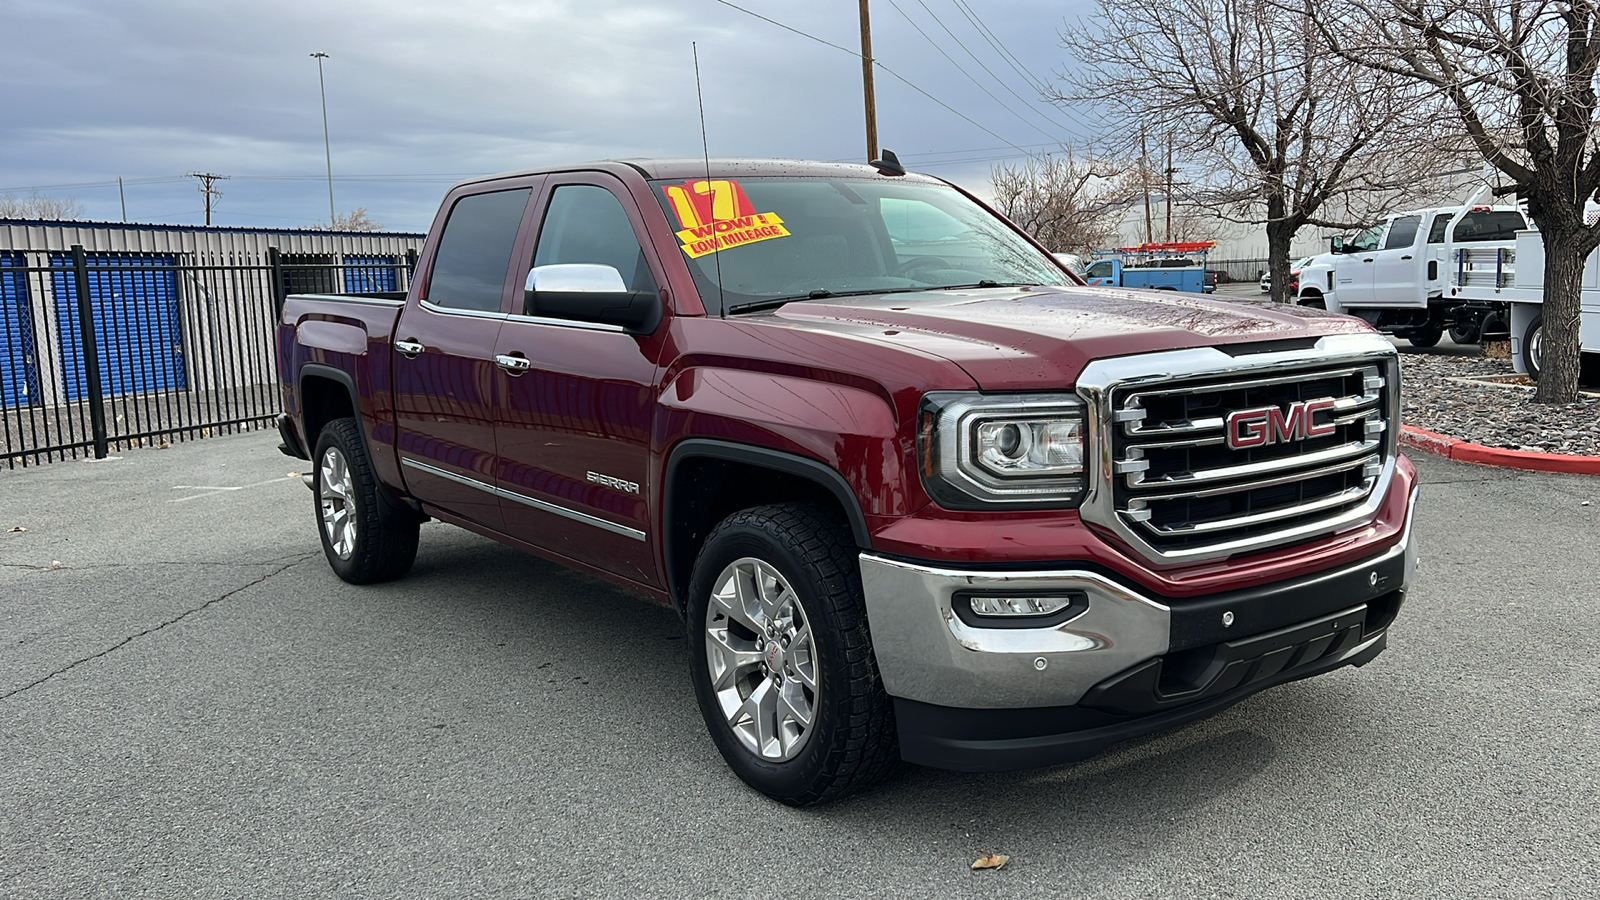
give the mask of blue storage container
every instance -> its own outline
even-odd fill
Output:
[[[99,351],[101,387],[106,396],[187,388],[187,375],[183,357],[176,273],[174,256],[157,254],[91,253],[87,255],[89,293],[94,315],[94,332]],[[78,316],[77,286],[70,253],[50,253],[53,294],[61,348],[64,389],[68,400],[84,399],[88,394]]]
[[[36,405],[41,402],[35,340],[24,254],[11,252],[0,252],[0,407]]]
[[[344,290],[348,293],[390,292],[398,290],[398,283],[396,273],[398,258],[394,256],[346,255],[344,259]]]

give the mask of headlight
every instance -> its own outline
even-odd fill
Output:
[[[922,480],[931,497],[948,509],[974,509],[1002,505],[1012,508],[1072,507],[1081,501],[1085,488],[1084,459],[1084,403],[1071,394],[984,395],[964,392],[938,392],[925,395],[920,409],[918,439]]]

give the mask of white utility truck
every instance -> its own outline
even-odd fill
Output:
[[[1300,272],[1297,302],[1359,317],[1382,331],[1407,339],[1418,348],[1434,346],[1447,330],[1457,344],[1504,338],[1510,325],[1505,302],[1463,294],[1468,287],[1510,285],[1516,232],[1530,227],[1524,213],[1515,206],[1464,205],[1399,212],[1349,238],[1335,237],[1330,241],[1330,253],[1317,256]]]
[[[1517,264],[1513,275],[1501,283],[1478,282],[1461,286],[1459,296],[1471,302],[1509,304],[1509,327],[1513,361],[1516,371],[1537,379],[1540,373],[1543,330],[1544,249],[1540,232],[1525,229],[1515,235],[1513,248],[1485,254],[1479,265],[1495,264],[1490,255],[1502,258],[1501,265],[1509,267],[1512,260]],[[1600,249],[1586,259],[1581,284],[1580,341],[1585,369],[1600,366]]]

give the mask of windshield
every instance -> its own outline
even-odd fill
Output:
[[[866,293],[943,289],[962,286],[1072,283],[1060,266],[1004,223],[948,185],[875,179],[772,177],[652,182],[658,199],[672,224],[704,302],[714,310],[720,293],[724,310],[747,303]]]

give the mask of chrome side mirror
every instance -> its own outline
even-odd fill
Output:
[[[662,316],[663,303],[657,291],[629,291],[619,271],[611,266],[596,264],[553,264],[533,267],[525,280],[523,312],[528,316],[569,320],[615,326],[630,334],[647,334],[654,331]]]
[[[611,266],[596,264],[553,264],[531,268],[525,283],[525,291],[545,291],[565,293],[622,293],[627,291],[626,285],[619,271]]]

